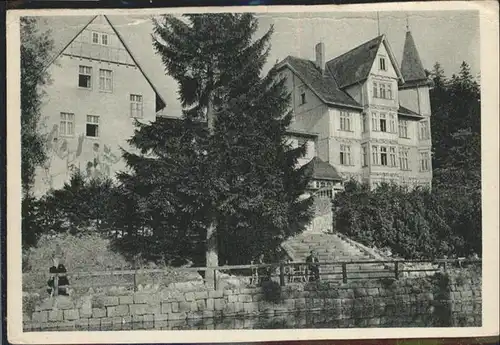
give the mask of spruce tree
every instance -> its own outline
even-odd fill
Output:
[[[167,73],[177,80],[179,87],[179,98],[183,107],[182,121],[159,118],[152,124],[140,124],[130,143],[142,153],[125,152],[124,156],[133,173],[119,176],[127,188],[140,196],[151,219],[149,223],[155,235],[166,239],[165,251],[179,252],[181,246],[184,255],[189,254],[186,250],[199,239],[204,239],[207,266],[229,263],[246,263],[267,250],[272,251],[286,238],[302,230],[310,219],[311,199],[299,200],[310,180],[305,168],[296,169],[297,159],[305,153],[305,147],[290,149],[286,139],[286,130],[292,117],[288,109],[290,96],[274,68],[265,76],[260,76],[268,54],[272,27],[261,37],[253,40],[259,23],[252,14],[195,14],[182,17],[164,16],[154,23],[154,47],[161,56]],[[192,250],[190,254],[195,257],[198,250]]]

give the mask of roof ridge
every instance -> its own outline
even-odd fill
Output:
[[[382,34],[363,43],[333,58],[327,61],[327,65],[330,61],[336,60],[344,56],[353,51],[362,47],[368,43],[372,41],[374,41],[385,36],[386,35]]]

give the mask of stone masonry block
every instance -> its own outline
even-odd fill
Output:
[[[259,304],[250,302],[247,302],[243,303],[243,308],[245,313],[248,314],[254,314],[258,313],[258,305]]]
[[[122,305],[129,304],[133,304],[134,302],[134,296],[130,295],[125,295],[123,296],[119,296],[119,304]]]
[[[252,301],[257,302],[258,302],[264,299],[263,295],[261,294],[256,294],[252,295]]]
[[[243,302],[235,302],[234,304],[236,314],[237,313],[242,312],[244,311]]]
[[[55,302],[52,298],[48,298],[44,300],[40,304],[35,306],[35,311],[45,311],[52,310],[55,303]]]
[[[64,310],[64,320],[67,320],[72,321],[70,320],[75,320],[79,319],[79,311],[76,309],[67,309],[69,310]]]
[[[295,299],[288,299],[284,300],[284,303],[285,307],[291,311],[293,311],[295,308]]]
[[[83,318],[75,320],[75,325],[81,329],[87,329],[89,326],[89,319],[87,318]]]
[[[154,321],[157,322],[168,321],[169,319],[169,314],[167,313],[163,314],[160,314],[154,315]]]
[[[93,308],[92,311],[92,318],[101,318],[106,316],[106,309],[104,308]]]
[[[300,310],[305,309],[306,305],[306,299],[304,298],[298,298],[296,299],[295,300],[295,308],[299,309]]]
[[[154,315],[152,314],[148,314],[144,315],[144,322],[154,322]]]
[[[115,306],[119,304],[119,300],[117,296],[103,296],[101,300],[103,305],[106,306]]]
[[[131,316],[132,315],[143,315],[148,313],[150,308],[149,307],[147,304],[134,304],[129,306]]]
[[[172,302],[171,303],[172,312],[174,313],[178,313],[179,311],[179,302],[174,302],[176,301]]]
[[[107,315],[108,317],[112,317],[125,316],[129,314],[129,306],[127,305],[119,305],[117,306],[107,307]]]
[[[214,311],[206,310],[202,312],[203,316],[203,319],[207,319],[208,320],[214,318],[214,313],[215,315]]]
[[[202,311],[206,309],[206,303],[204,299],[201,299],[196,301],[197,306],[197,310],[200,311]]]
[[[81,318],[88,318],[92,317],[92,308],[85,308],[83,307],[79,309],[79,313]]]
[[[227,296],[227,298],[228,302],[233,303],[233,302],[237,302],[238,300],[238,295],[231,295]]]
[[[134,304],[146,304],[150,303],[151,299],[151,295],[146,293],[135,293],[133,297]]]
[[[223,296],[224,295],[222,290],[212,290],[208,292],[208,297],[211,298],[222,298]]]
[[[40,311],[38,312],[34,312],[32,315],[32,321],[35,322],[40,323],[47,322],[48,318],[48,312],[46,311]]]
[[[368,289],[367,290],[367,295],[370,296],[379,296],[379,289],[377,288],[370,288]]]
[[[224,290],[223,291],[223,295],[226,296],[232,295],[236,293],[232,290],[230,289],[226,289]]]
[[[73,300],[68,296],[59,296],[55,299],[54,304],[54,306],[55,308],[63,310],[72,309],[75,307],[74,304]]]
[[[187,312],[191,311],[191,302],[182,301],[180,302],[179,303],[179,311],[182,312]]]
[[[252,300],[252,296],[248,294],[244,294],[246,295],[239,295],[238,298],[238,302],[251,302]]]
[[[161,305],[161,314],[167,314],[172,313],[172,302],[162,302]]]
[[[185,293],[185,300],[188,302],[194,301],[195,299],[195,297],[193,292],[189,292]]]
[[[217,311],[221,311],[223,310],[225,305],[225,301],[221,298],[217,298],[219,299],[214,299],[214,309]]]
[[[63,311],[61,310],[52,310],[48,312],[48,320],[51,321],[62,321],[63,319]]]
[[[197,300],[204,299],[208,298],[208,292],[206,291],[201,291],[197,292],[194,292],[195,299]]]
[[[206,310],[213,311],[214,309],[214,299],[212,298],[208,298],[206,301]]]
[[[176,313],[173,313],[169,315],[169,320],[185,320],[187,318],[187,314],[184,312],[180,312]]]

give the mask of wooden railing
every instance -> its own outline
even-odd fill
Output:
[[[154,269],[140,269],[88,272],[69,272],[64,274],[69,278],[71,286],[75,287],[72,281],[83,278],[116,277],[132,276],[132,281],[109,284],[95,284],[87,287],[96,288],[110,286],[118,286],[133,287],[135,292],[138,288],[137,275],[167,274],[174,272],[203,272],[214,269],[213,284],[216,290],[224,279],[220,273],[233,272],[237,271],[238,275],[231,276],[231,278],[250,279],[250,284],[257,285],[263,280],[279,278],[279,285],[284,286],[288,283],[309,281],[310,275],[308,268],[311,263],[301,262],[279,262],[281,263],[267,264],[232,265],[225,266],[207,267],[168,268],[168,270],[160,268]],[[354,279],[373,279],[388,278],[399,279],[405,273],[446,271],[451,268],[462,268],[469,265],[480,266],[482,261],[478,259],[441,259],[437,260],[391,260],[345,261],[317,262],[313,264],[319,266],[320,281],[322,276],[335,276],[337,281],[347,282]],[[433,268],[409,268],[406,266],[415,264],[431,264]],[[57,295],[59,290],[58,281],[59,274],[55,273],[53,292]],[[341,271],[325,271],[325,268],[337,268]],[[373,265],[380,266],[372,269]],[[77,283],[76,287],[83,287]],[[375,272],[378,276],[372,276]],[[383,265],[383,269],[378,268]],[[387,275],[379,275],[383,273]]]

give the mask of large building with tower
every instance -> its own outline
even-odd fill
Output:
[[[326,60],[324,43],[316,44],[315,61],[289,56],[278,64],[281,78],[286,78],[286,83],[292,97],[293,122],[291,126],[294,130],[303,133],[315,133],[309,144],[313,146],[314,156],[333,167],[344,180],[352,178],[375,186],[382,182],[393,182],[410,186],[431,186],[432,177],[430,124],[431,118],[429,91],[431,85],[422,64],[410,30],[406,34],[402,60],[399,64],[385,36],[381,35],[337,57]],[[320,180],[312,182],[315,189],[333,186],[330,195],[335,194],[335,183]],[[299,146],[299,139],[293,142]]]

